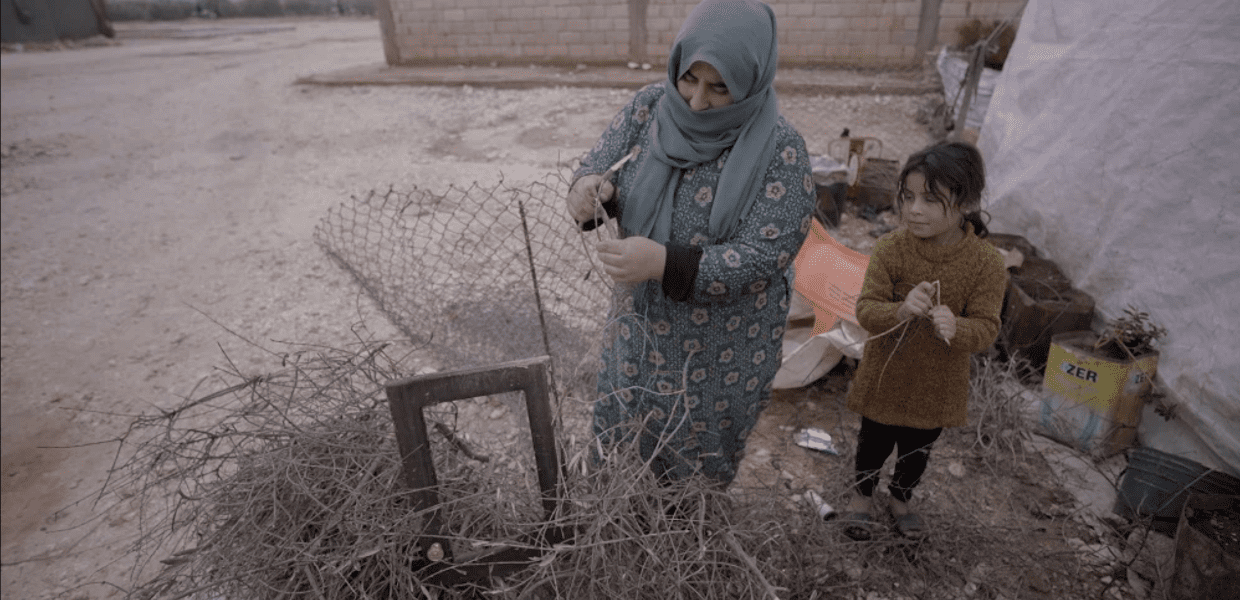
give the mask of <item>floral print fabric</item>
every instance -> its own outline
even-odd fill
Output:
[[[781,361],[782,338],[790,300],[793,258],[807,234],[816,195],[803,138],[781,117],[778,124],[776,151],[765,172],[762,196],[753,204],[730,240],[712,240],[708,234],[710,209],[722,167],[731,152],[726,150],[719,159],[682,173],[676,192],[670,244],[698,247],[703,251],[691,295],[684,303],[666,297],[659,282],[649,281],[633,286],[618,286],[605,331],[594,416],[595,434],[612,443],[633,432],[621,428],[644,422],[639,444],[644,459],[652,460],[657,475],[674,480],[698,473],[727,484],[735,477],[747,438],[770,397],[771,383]],[[593,150],[587,154],[575,176],[604,171],[636,145],[646,149],[651,133],[651,111],[667,89],[662,83],[645,87],[616,117]],[[618,209],[622,215],[633,175],[648,153],[642,152],[616,175]]]

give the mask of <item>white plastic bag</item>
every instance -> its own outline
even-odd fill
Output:
[[[809,328],[790,329],[784,336],[784,357],[773,383],[773,389],[787,389],[804,387],[820,378],[836,366],[844,356],[860,360],[867,334],[863,328],[841,318],[830,331],[811,337]]]

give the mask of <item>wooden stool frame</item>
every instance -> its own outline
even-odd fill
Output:
[[[560,465],[556,451],[550,399],[550,357],[544,356],[485,367],[411,377],[387,384],[385,389],[394,423],[405,478],[414,502],[415,509],[427,513],[426,533],[418,537],[416,564],[427,569],[427,581],[447,585],[476,583],[519,570],[541,555],[543,550],[528,547],[508,548],[462,565],[454,565],[448,538],[444,535],[436,477],[423,410],[436,404],[513,391],[523,392],[529,420],[543,508],[550,522],[560,505]],[[538,536],[543,543],[554,544],[564,540],[568,535],[556,528],[549,528]]]

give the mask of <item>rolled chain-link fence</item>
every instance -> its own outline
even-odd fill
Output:
[[[550,353],[558,386],[582,399],[593,393],[599,350],[599,336],[610,303],[611,283],[599,270],[592,246],[597,234],[580,232],[564,209],[568,183],[559,173],[528,184],[454,187],[441,194],[421,189],[374,191],[334,206],[314,231],[317,243],[353,276],[386,317],[413,342],[425,345],[446,369],[457,370]]]

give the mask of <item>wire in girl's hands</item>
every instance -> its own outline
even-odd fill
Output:
[[[950,341],[954,336],[956,328],[956,318],[954,314],[941,300],[941,285],[939,281],[929,282],[923,281],[910,291],[896,313],[897,318],[902,322],[918,316],[929,318],[933,324],[937,335],[950,346]]]
[[[931,309],[929,316],[935,327],[937,333],[941,339],[950,346],[951,340],[955,336],[957,323],[956,317],[950,308],[945,305],[940,304]]]
[[[935,284],[923,281],[910,291],[897,311],[897,319],[903,320],[913,316],[927,316],[930,310],[935,305],[930,294],[936,291]]]
[[[935,305],[927,315],[931,319],[935,326],[937,333],[944,342],[950,346],[951,340],[955,336],[957,320],[954,312],[948,307],[942,303],[941,296],[941,282],[937,280],[932,283],[935,294]]]

